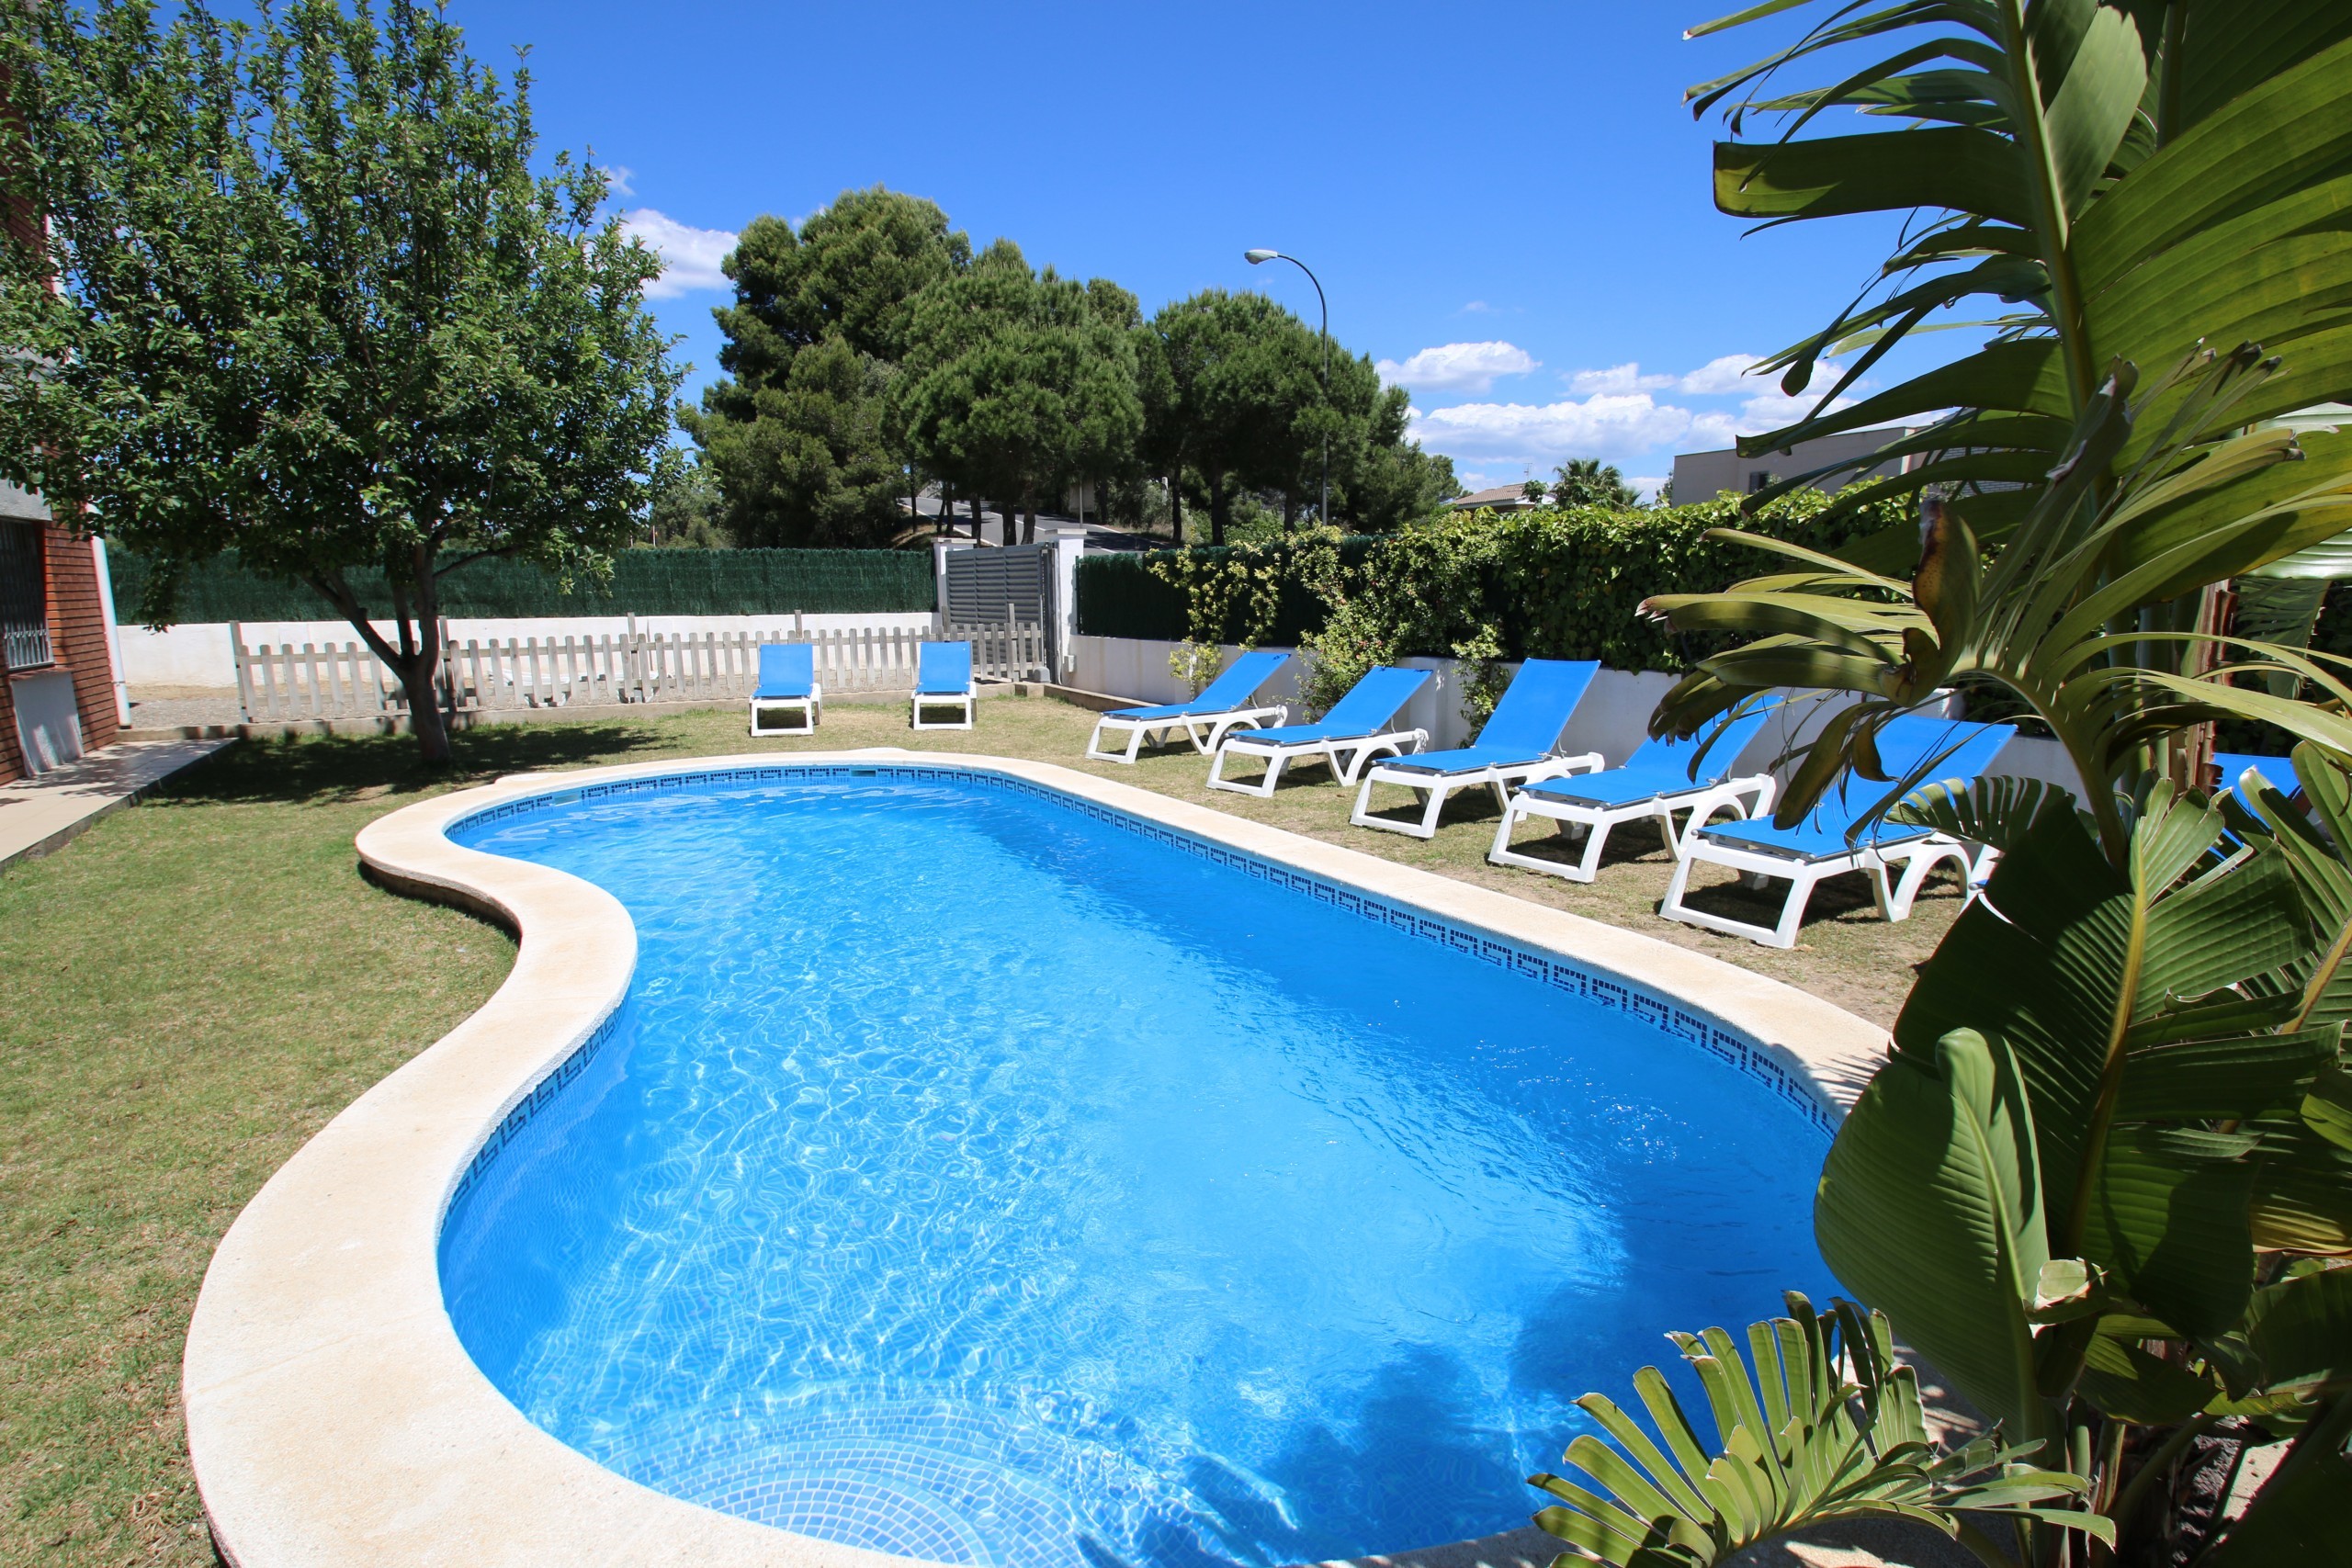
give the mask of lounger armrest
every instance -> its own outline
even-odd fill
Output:
[[[1606,771],[1605,756],[1598,751],[1568,756],[1555,756],[1547,759],[1536,768],[1528,772],[1521,783],[1521,786],[1575,773]]]

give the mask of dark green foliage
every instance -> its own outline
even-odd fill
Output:
[[[332,0],[300,0],[231,25],[196,3],[175,9],[168,26],[135,0],[95,0],[88,6],[17,7],[0,32],[0,65],[22,118],[1,130],[0,164],[23,173],[11,193],[46,222],[13,226],[0,262],[0,471],[149,558],[152,601],[167,600],[170,576],[232,548],[255,570],[315,589],[401,674],[427,757],[447,756],[433,688],[439,574],[484,554],[590,576],[635,533],[665,449],[677,373],[640,297],[661,261],[602,210],[604,175],[567,155],[539,161],[523,72],[505,82],[468,59],[459,32],[429,6],[395,0],[349,12]]]
[[[1555,506],[1600,506],[1623,509],[1634,507],[1640,498],[1614,465],[1605,465],[1596,458],[1569,459],[1555,469],[1555,482],[1548,488],[1548,500]]]
[[[681,409],[679,421],[703,448],[724,501],[719,522],[743,546],[851,546],[886,543],[903,523],[898,502],[908,491],[905,465],[885,437],[883,399],[909,344],[913,301],[923,290],[956,276],[970,261],[969,243],[932,202],[877,187],[845,193],[796,231],[783,220],[763,215],[745,227],[724,265],[736,285],[737,303],[713,311],[728,339],[719,361],[731,376],[706,389],[701,410]]]
[[[1144,423],[1137,387],[1136,339],[1140,320],[1134,296],[1103,279],[1085,283],[1032,271],[1014,244],[999,239],[963,274],[928,289],[912,310],[908,356],[889,394],[890,425],[902,448],[963,494],[986,496],[1033,513],[1069,483],[1124,469]]]
[[[1237,556],[1261,558],[1290,566],[1293,550],[1288,544],[1275,542],[1255,546],[1202,547],[1187,552],[1088,554],[1078,565],[1079,631],[1083,635],[1176,641],[1187,636],[1187,604],[1184,590],[1152,570],[1154,561],[1171,559],[1183,553],[1204,563],[1223,564]],[[1304,635],[1322,628],[1326,608],[1294,571],[1283,570],[1278,609],[1271,630],[1259,640],[1269,646],[1294,647]],[[1360,569],[1383,541],[1364,535],[1342,538],[1338,549],[1342,566]],[[1237,601],[1217,640],[1236,643],[1246,635],[1247,603]]]
[[[1446,656],[1483,627],[1494,627],[1505,658],[1597,658],[1615,669],[1679,670],[1688,662],[1685,648],[1667,628],[1636,614],[1641,601],[1661,592],[1716,592],[1745,575],[1750,552],[1703,536],[1739,518],[1737,501],[1716,501],[1681,508],[1617,512],[1599,508],[1560,509],[1500,515],[1483,512],[1379,538],[1351,537],[1340,556],[1384,626],[1394,627],[1400,652]],[[1079,565],[1079,616],[1081,634],[1178,640],[1187,636],[1182,592],[1150,573],[1145,556],[1088,556]],[[1827,498],[1805,491],[1773,505],[1747,526],[1823,548],[1885,525],[1876,513],[1818,522]],[[1286,576],[1276,630],[1263,641],[1284,647],[1324,626],[1324,607],[1305,586]],[[1291,547],[1277,543],[1227,548],[1261,551],[1286,563]],[[1227,640],[1238,640],[1239,627],[1227,626]]]
[[[1140,378],[1146,418],[1136,457],[1146,472],[1167,477],[1190,471],[1209,513],[1211,544],[1225,544],[1238,502],[1246,491],[1283,497],[1286,521],[1318,495],[1328,453],[1333,523],[1359,531],[1385,532],[1425,515],[1458,490],[1449,458],[1427,454],[1404,437],[1408,408],[1403,388],[1382,388],[1371,360],[1325,344],[1320,333],[1265,296],[1211,288],[1162,308],[1141,338]]]
[[[576,581],[569,593],[558,578],[526,565],[492,558],[469,563],[443,578],[442,614],[454,617],[527,617],[635,615],[760,615],[794,613],[917,612],[933,609],[935,590],[930,557],[924,552],[808,549],[637,549],[619,552],[607,582]],[[190,570],[183,579],[175,620],[183,623],[336,619],[337,611],[311,590],[262,577],[226,556]],[[153,575],[142,557],[117,551],[108,557],[119,618],[127,626],[142,621],[141,596]],[[352,581],[361,594],[384,592],[380,576],[354,571]]]
[[[662,476],[652,495],[640,543],[668,548],[727,548],[734,543],[718,520],[722,502],[714,473],[707,463],[690,461],[677,465]]]

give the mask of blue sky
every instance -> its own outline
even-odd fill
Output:
[[[1314,265],[1329,295],[1335,340],[1385,363],[1411,390],[1418,434],[1474,484],[1514,482],[1571,456],[1600,457],[1651,482],[1669,472],[1671,457],[1783,422],[1787,404],[1740,366],[1820,324],[1867,281],[1890,230],[1867,219],[1747,236],[1709,203],[1709,132],[1680,104],[1682,87],[1761,53],[1778,34],[1758,28],[1693,43],[1680,30],[1714,14],[1710,3],[1235,5],[621,4],[612,0],[452,0],[477,60],[504,64],[509,45],[529,43],[539,127],[548,145],[587,149],[626,178],[616,201],[670,259],[656,307],[703,384],[715,370],[718,337],[708,310],[727,298],[717,265],[733,231],[760,212],[803,218],[846,188],[880,183],[935,199],[978,244],[1009,235],[1035,264],[1118,280],[1152,308],[1207,286],[1262,288],[1314,321],[1314,292],[1295,268],[1245,265],[1246,247],[1275,246]]]

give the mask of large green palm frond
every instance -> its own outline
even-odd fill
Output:
[[[2259,342],[2288,363],[2238,410],[2248,425],[2347,396],[2352,366],[2352,7],[2245,5],[2244,0],[1899,0],[1883,4],[1772,0],[1692,30],[1709,34],[1809,8],[1826,14],[1788,47],[1687,93],[1695,113],[1724,107],[1735,139],[1715,148],[1715,198],[1723,211],[1770,223],[1870,212],[1914,215],[1876,285],[1822,328],[1765,361],[1791,395],[1809,390],[1823,360],[1850,355],[1806,420],[1741,442],[1749,456],[1842,432],[1939,415],[1928,430],[1873,453],[1784,478],[1776,490],[1909,457],[1910,471],[1853,486],[1840,502],[1854,506],[1936,486],[1962,491],[1961,508],[1981,538],[1998,538],[2020,517],[2047,474],[2113,359],[2170,365],[2200,342]],[[1984,306],[1983,348],[1838,410],[1829,403],[1941,311]],[[1883,130],[1814,136],[1832,110],[1905,122]],[[2332,471],[2352,470],[2352,437],[2307,443],[2309,457]],[[1794,67],[1838,62],[1838,80],[1790,90],[1777,85]],[[1884,536],[1855,558],[1907,565],[1910,541]],[[1777,137],[1738,141],[1751,118],[1780,123]]]
[[[1908,582],[1782,542],[1730,533],[1804,569],[1748,580],[1720,594],[1657,596],[1645,605],[1681,631],[1733,634],[1747,641],[1702,660],[1661,701],[1652,728],[1688,735],[1750,694],[1778,686],[1822,687],[1859,697],[1822,728],[1779,802],[1779,820],[1797,821],[1847,770],[1888,785],[1882,808],[1931,778],[1934,760],[1899,779],[1878,766],[1877,731],[1944,688],[1996,688],[2025,703],[2064,747],[2083,780],[2102,849],[2119,868],[2126,857],[2128,800],[2143,747],[2222,716],[2259,720],[2352,759],[2352,667],[2327,655],[2220,633],[2144,628],[2139,613],[2352,528],[2352,476],[2308,458],[2305,437],[2281,429],[2245,429],[2245,412],[2282,372],[2276,361],[2245,346],[2231,355],[2193,354],[2144,389],[2131,364],[2116,363],[2070,433],[2051,478],[1997,552],[1986,549],[1958,508],[1939,508]],[[2149,649],[2200,649],[2211,670],[2184,675],[2177,657],[2150,659]],[[2319,704],[2276,694],[2270,681],[2319,690]]]
[[[1905,1517],[1959,1537],[1962,1508],[2058,1523],[2113,1540],[2108,1521],[2071,1507],[2088,1483],[2025,1463],[2028,1449],[2002,1445],[1996,1433],[1946,1450],[1930,1442],[1915,1371],[1896,1359],[1887,1319],[1842,1301],[1821,1315],[1801,1293],[1788,1293],[1789,1315],[1748,1325],[1746,1350],[1722,1327],[1670,1336],[1703,1387],[1720,1444],[1711,1452],[1657,1368],[1645,1366],[1633,1380],[1657,1437],[1606,1396],[1589,1393],[1577,1402],[1613,1442],[1588,1434],[1573,1439],[1564,1458],[1590,1485],[1546,1472],[1529,1479],[1557,1500],[1534,1517],[1538,1525],[1585,1554],[1562,1554],[1555,1567],[1596,1560],[1629,1568],[1707,1568],[1748,1545],[1835,1519]]]

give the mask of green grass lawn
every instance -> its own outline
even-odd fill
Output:
[[[1349,828],[1342,795],[1320,782],[1284,786],[1270,802],[1205,791],[1205,762],[1184,750],[1128,768],[1078,761],[1092,716],[1044,698],[985,700],[976,731],[910,733],[901,705],[835,704],[817,741],[748,739],[739,707],[625,721],[502,726],[458,736],[456,770],[428,776],[401,738],[238,744],[175,779],[141,807],[109,817],[57,854],[0,872],[0,1564],[211,1563],[184,1447],[176,1385],[184,1329],[211,1248],[247,1199],[298,1146],[356,1096],[479,1006],[506,973],[514,947],[506,934],[463,913],[385,894],[359,875],[352,839],[367,821],[424,795],[516,772],[708,753],[885,745],[1004,754],[1065,763],[1704,949],[1886,1021],[1959,906],[1955,891],[1939,887],[1902,927],[1878,922],[1858,878],[1823,889],[1801,949],[1779,953],[1656,919],[1669,864],[1654,834],[1630,828],[1599,883],[1587,886],[1484,864],[1493,807],[1460,798],[1433,843]],[[1750,901],[1733,885],[1715,895],[1728,905]]]

